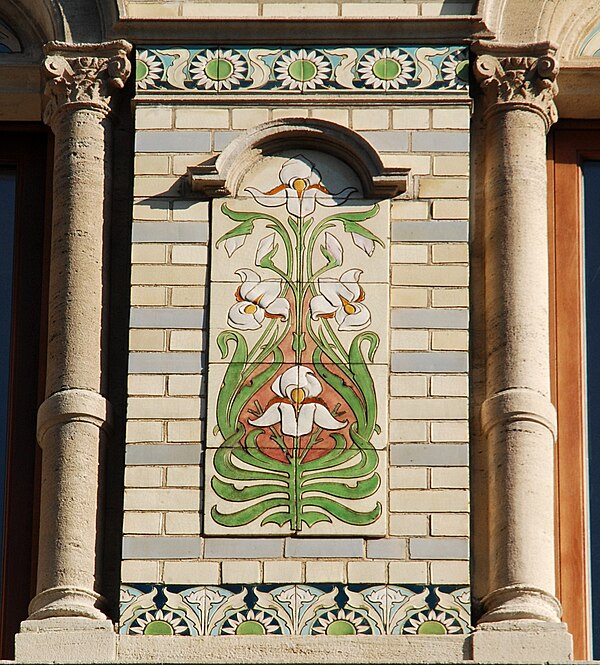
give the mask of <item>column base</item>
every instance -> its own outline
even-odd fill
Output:
[[[20,631],[15,637],[15,661],[26,663],[55,662],[66,663],[104,663],[116,660],[117,652],[117,635],[112,622],[105,618],[102,620],[72,617],[58,617],[35,620],[28,619],[20,624]]]
[[[28,620],[38,620],[56,617],[65,617],[82,618],[102,621],[107,618],[100,608],[106,604],[103,597],[91,590],[70,586],[61,587],[54,587],[43,591],[35,596],[30,603]]]
[[[492,623],[479,624],[471,636],[472,660],[479,663],[557,663],[573,661],[573,648],[572,637],[568,632],[566,624],[541,621],[515,620],[508,620]]]
[[[560,603],[553,595],[542,589],[536,587],[520,584],[514,584],[495,590],[481,600],[485,612],[481,618],[480,623],[489,623],[516,620],[526,620],[559,623],[562,613],[562,609]]]

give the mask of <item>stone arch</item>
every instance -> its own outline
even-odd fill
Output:
[[[349,129],[328,121],[302,118],[289,118],[264,123],[243,134],[231,143],[213,163],[199,165],[188,170],[192,189],[208,196],[218,196],[237,193],[242,177],[264,155],[271,155],[278,151],[299,148],[317,150],[333,156],[350,166],[360,181],[365,196],[376,198],[391,198],[405,191],[407,184],[408,170],[385,167],[376,150],[360,135]]]

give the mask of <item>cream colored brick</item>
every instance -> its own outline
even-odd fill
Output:
[[[469,157],[465,155],[442,155],[438,156],[434,156],[433,163],[433,171],[434,175],[462,175],[466,176],[469,172]]]
[[[353,561],[348,563],[348,583],[383,583],[387,582],[387,563],[384,561]]]
[[[441,513],[431,515],[431,534],[435,536],[469,536],[469,514],[445,514]]]
[[[168,535],[195,535],[200,533],[200,515],[199,511],[194,511],[192,512],[168,512],[165,516],[165,530]]]
[[[272,120],[294,117],[292,118],[301,117],[309,117],[310,113],[308,108],[295,108],[283,108],[273,109],[272,114]]]
[[[178,200],[173,203],[173,221],[208,221],[209,217],[209,202],[203,201]]]
[[[159,19],[166,18],[174,18],[178,16],[179,12],[179,5],[175,3],[171,4],[162,3],[154,3],[136,4],[130,3],[127,10],[128,18],[155,18]]]
[[[394,244],[391,247],[391,259],[393,263],[398,263],[402,264],[409,263],[428,263],[428,246],[423,244],[416,245]]]
[[[200,441],[201,431],[201,422],[193,420],[195,421],[179,422],[168,422],[168,429],[167,440],[170,442],[196,442]]]
[[[454,108],[443,108],[433,109],[433,129],[443,129],[447,128],[452,129],[468,129],[470,126],[470,110],[468,107]]]
[[[143,243],[143,244],[134,243],[132,246],[132,263],[143,264],[162,264],[166,262],[166,245],[160,244]]]
[[[274,17],[291,18],[296,19],[300,16],[323,17],[336,17],[338,14],[338,8],[336,4],[330,3],[311,3],[269,4],[265,3],[263,6],[263,16],[268,17]]]
[[[448,490],[444,489],[428,490],[419,489],[419,490],[408,489],[404,490],[394,490],[390,492],[390,512],[418,512],[422,513],[455,511],[458,512],[464,512],[468,510],[468,506],[469,498],[467,490]]]
[[[418,15],[418,5],[411,3],[379,3],[342,3],[342,16],[371,18],[376,17],[392,18],[405,17],[412,17]]]
[[[235,561],[223,561],[221,565],[222,583],[227,584],[254,583],[258,583],[262,582],[261,564],[257,561],[243,561],[237,560]]]
[[[419,198],[467,198],[469,189],[469,180],[465,178],[453,177],[454,178],[431,177],[421,177],[419,180]]]
[[[468,286],[468,269],[466,266],[448,265],[437,265],[433,266],[425,265],[407,265],[400,266],[392,266],[392,284],[395,285],[435,286],[439,285],[456,286]]]
[[[390,112],[386,109],[370,108],[352,109],[352,125],[355,130],[382,129],[388,129],[390,121]]]
[[[399,330],[392,330],[391,337],[391,348],[394,350],[427,350],[429,346],[429,332],[426,330]]]
[[[390,516],[389,529],[390,535],[395,536],[428,535],[429,531],[429,519],[426,515],[406,514],[394,514]]]
[[[200,465],[189,465],[187,466],[171,466],[167,467],[166,485],[176,487],[200,487]]]
[[[443,375],[431,376],[431,394],[434,396],[467,396],[469,388],[468,377],[463,375],[451,375],[445,376]]]
[[[434,330],[432,338],[432,349],[437,350],[468,350],[469,346],[469,338],[468,331],[464,330]]]
[[[138,106],[135,113],[135,121],[136,129],[168,129],[172,127],[173,111],[171,107],[165,106]]]
[[[428,219],[429,213],[429,204],[425,201],[392,200],[391,212],[392,218],[398,220],[424,220]]]
[[[131,302],[132,306],[141,305],[167,305],[167,289],[163,287],[147,287],[133,286],[131,289]]]
[[[172,290],[172,304],[175,306],[191,306],[204,305],[206,302],[206,287],[174,287]]]
[[[121,581],[124,583],[157,583],[160,581],[159,572],[159,561],[131,560],[126,560],[121,562]]]
[[[394,109],[392,113],[392,126],[396,129],[428,129],[430,126],[430,110],[427,108],[411,107]]]
[[[433,423],[431,425],[431,438],[432,442],[467,442],[469,439],[469,434],[468,423],[466,422],[455,422]]]
[[[349,124],[349,112],[347,109],[339,108],[323,108],[321,107],[312,109],[311,117],[336,123],[342,126],[347,127]]]
[[[200,395],[201,379],[200,375],[173,375],[168,377],[168,394],[173,396],[182,395]]]
[[[148,197],[170,197],[179,195],[181,182],[179,178],[160,176],[153,177],[151,176],[137,176],[134,180],[134,195]]]
[[[200,504],[200,491],[188,489],[175,489],[155,488],[151,491],[135,488],[131,489],[127,488],[124,494],[124,510],[166,511],[199,510]]]
[[[391,421],[389,424],[389,432],[390,440],[396,442],[424,442],[428,440],[427,435],[427,427],[426,423],[419,421]]]
[[[433,289],[432,294],[432,303],[434,307],[468,307],[469,303],[469,293],[468,289],[462,288],[460,289]]]
[[[133,205],[133,220],[156,221],[161,221],[169,219],[170,204],[169,201],[156,199],[149,203],[151,204],[138,202]]]
[[[133,265],[131,273],[131,279],[133,284],[144,285],[144,284],[153,285],[167,284],[168,285],[197,285],[205,283],[206,275],[206,269],[193,266],[187,266],[183,265],[171,266],[169,265],[165,266],[155,265],[151,266],[145,265]]]
[[[433,202],[432,215],[433,219],[468,219],[469,215],[469,202],[466,200],[440,200]]]
[[[162,484],[162,468],[154,466],[130,466],[125,469],[125,485],[129,487],[160,487]]]
[[[204,245],[175,245],[172,250],[172,263],[177,264],[207,264],[208,258],[208,247]]]
[[[468,468],[464,467],[440,467],[431,469],[431,488],[469,488],[469,475]]]
[[[129,347],[131,351],[163,351],[165,348],[165,332],[161,330],[132,329],[129,334],[130,340]]]
[[[389,485],[390,489],[419,488],[427,489],[428,485],[428,469],[424,467],[390,467],[389,472]]]
[[[175,128],[202,129],[227,129],[230,125],[229,110],[215,107],[180,107],[175,110]]]
[[[346,582],[346,568],[344,563],[340,561],[307,561],[305,565],[306,567],[306,583]]]
[[[469,561],[432,561],[431,564],[430,580],[431,584],[469,584]]]
[[[393,396],[427,396],[428,377],[416,375],[401,375],[395,374],[390,376],[390,394]]]
[[[390,584],[404,584],[408,583],[423,584],[428,584],[428,570],[426,561],[411,561],[403,562],[395,561],[389,563],[388,572],[388,579]]]
[[[251,128],[268,121],[269,119],[269,109],[261,108],[254,108],[243,107],[232,109],[232,129],[246,129]],[[221,2],[219,6],[223,6]]]
[[[172,172],[175,175],[183,175],[187,174],[188,168],[206,162],[214,157],[213,153],[192,153],[188,154],[175,154],[171,156]]]
[[[447,243],[445,244],[434,245],[432,249],[432,258],[434,263],[467,263],[469,259],[469,249],[467,243]]]
[[[127,443],[131,443],[150,442],[148,443],[161,442],[163,439],[163,426],[162,422],[153,422],[149,421],[141,422],[128,421],[126,427],[126,439]]]
[[[157,375],[143,375],[129,375],[128,380],[128,391],[129,395],[147,395],[162,396],[164,393],[164,377]]]
[[[153,175],[170,174],[170,164],[168,155],[154,155],[138,154],[135,158],[134,170],[136,175]]]
[[[391,288],[391,303],[392,307],[428,307],[428,289],[410,288]]]
[[[304,581],[303,568],[303,563],[300,561],[273,561],[265,560],[263,564],[263,577],[264,583],[300,583]]]
[[[410,170],[411,175],[427,175],[431,173],[431,157],[427,155],[417,155],[402,153],[382,153],[380,156],[384,166],[388,168],[404,168]]]
[[[218,584],[220,581],[220,567],[218,562],[198,561],[174,561],[166,560],[164,564],[163,577],[162,581],[166,584],[184,584],[207,585]]]
[[[464,398],[393,398],[390,402],[390,417],[393,419],[407,419],[411,420],[420,419],[435,419],[439,420],[450,419],[462,419],[468,417],[468,400]]]
[[[246,3],[218,3],[214,4],[203,2],[201,3],[184,3],[182,9],[182,15],[186,18],[249,18],[258,16],[258,3],[254,3],[250,2]]]
[[[146,534],[159,535],[161,532],[161,513],[137,512],[125,512],[123,519],[123,530],[124,534]]]
[[[171,332],[169,346],[170,350],[201,350],[203,346],[203,336],[199,330],[177,330]]]
[[[160,418],[169,419],[198,417],[200,410],[200,402],[199,398],[187,397],[181,397],[171,398],[167,397],[145,398],[130,397],[128,401],[128,418]]]

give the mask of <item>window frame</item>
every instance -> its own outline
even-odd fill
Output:
[[[575,660],[591,659],[591,603],[589,587],[588,470],[586,430],[586,416],[585,347],[583,209],[581,166],[585,159],[600,160],[600,122],[560,121],[550,134],[548,145],[548,166],[551,352],[552,366],[552,398],[558,412],[558,433],[556,453],[556,542],[557,594],[563,606],[563,618],[573,636]]]
[[[14,165],[16,172],[16,196],[14,233],[11,338],[7,424],[7,443],[4,530],[2,545],[2,590],[0,598],[0,657],[4,659],[14,658],[14,637],[21,621],[27,617],[29,600],[35,595],[39,512],[40,452],[36,439],[36,420],[37,408],[44,398],[46,339],[47,284],[51,205],[51,182],[50,171],[52,144],[51,134],[42,123],[0,123],[0,164]]]

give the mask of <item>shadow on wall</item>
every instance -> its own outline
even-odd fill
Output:
[[[472,1],[450,0],[442,0],[442,6],[440,9],[440,16],[449,15],[455,15],[476,14],[476,2]]]

